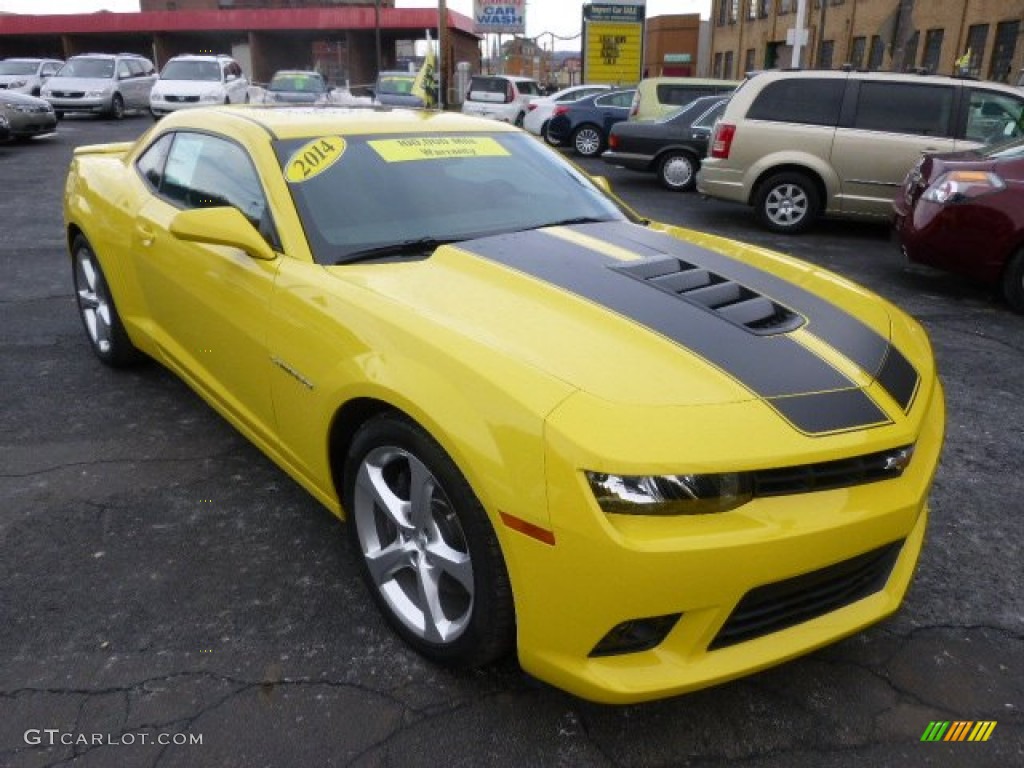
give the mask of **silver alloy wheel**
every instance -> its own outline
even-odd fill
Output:
[[[694,176],[694,163],[684,155],[673,155],[666,159],[662,166],[661,175],[665,185],[672,189],[685,189],[692,183]]]
[[[574,136],[574,146],[578,153],[587,157],[593,156],[599,152],[601,144],[601,136],[597,129],[587,126],[577,130]]]
[[[440,483],[422,461],[406,450],[392,446],[380,446],[370,451],[359,465],[354,488],[353,515],[361,551],[372,581],[396,618],[418,638],[436,644],[450,643],[463,634],[472,618],[474,603],[473,567],[465,534],[453,507]]]
[[[766,196],[764,203],[764,214],[772,223],[781,228],[791,228],[800,223],[808,214],[810,203],[806,192],[801,186],[791,183],[783,183],[771,189]]]
[[[92,344],[102,356],[111,352],[113,337],[110,297],[103,277],[93,260],[94,256],[87,247],[81,246],[75,251],[75,268],[77,275],[77,297],[79,308]]]

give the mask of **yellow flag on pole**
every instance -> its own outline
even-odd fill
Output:
[[[423,102],[424,107],[431,108],[436,105],[437,80],[436,65],[436,58],[433,44],[428,31],[427,40],[427,50],[423,62],[412,87],[411,94],[420,98]]]

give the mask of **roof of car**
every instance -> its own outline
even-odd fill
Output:
[[[161,125],[176,126],[181,123],[194,128],[197,120],[203,126],[227,130],[245,123],[259,125],[277,139],[288,139],[318,136],[384,134],[434,134],[446,132],[480,133],[517,132],[517,128],[502,122],[469,116],[454,112],[406,109],[377,106],[358,107],[333,105],[313,106],[258,105],[204,108],[200,116],[195,115],[200,110],[182,110],[164,118]]]
[[[763,70],[751,73],[748,80],[818,77],[833,78],[867,78],[897,82],[917,82],[935,84],[977,84],[1013,92],[1019,92],[1018,88],[999,82],[951,75],[910,72],[895,72],[876,70],[863,70],[847,68],[839,69],[789,69]]]
[[[189,60],[212,61],[230,60],[231,56],[224,54],[182,54],[173,57],[171,60]]]

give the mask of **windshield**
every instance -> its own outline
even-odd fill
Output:
[[[274,76],[268,87],[269,91],[280,92],[323,93],[326,89],[325,83],[319,75],[303,73],[281,73]]]
[[[402,95],[410,93],[413,87],[416,75],[410,74],[382,75],[378,78],[377,85],[377,93]]]
[[[366,251],[412,241],[461,240],[537,228],[563,222],[632,218],[572,165],[525,133],[443,134],[342,138],[335,136],[274,142],[276,151],[317,263],[335,265]]]
[[[0,75],[28,75],[35,74],[37,67],[36,62],[20,61],[0,61]]]
[[[159,76],[164,80],[189,81],[220,81],[220,66],[217,62],[207,61],[195,61],[180,60],[168,62]]]
[[[1018,139],[1007,143],[1003,143],[978,151],[981,156],[995,160],[1016,158],[1024,156],[1024,140]]]
[[[63,77],[92,78],[99,78],[108,79],[114,77],[114,61],[110,59],[79,58],[68,61],[61,69],[56,76]]]

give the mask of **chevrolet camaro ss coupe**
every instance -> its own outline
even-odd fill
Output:
[[[112,367],[149,357],[167,366],[333,513],[343,517],[369,590],[395,631],[423,656],[454,667],[480,666],[514,651],[527,672],[585,698],[619,704],[674,695],[749,674],[852,634],[896,611],[912,579],[927,525],[927,500],[944,433],[944,402],[928,338],[918,323],[884,300],[820,268],[757,247],[641,219],[591,177],[524,132],[500,123],[447,113],[376,109],[224,106],[171,114],[135,142],[78,148],[67,177],[64,214],[78,308],[93,352]]]

